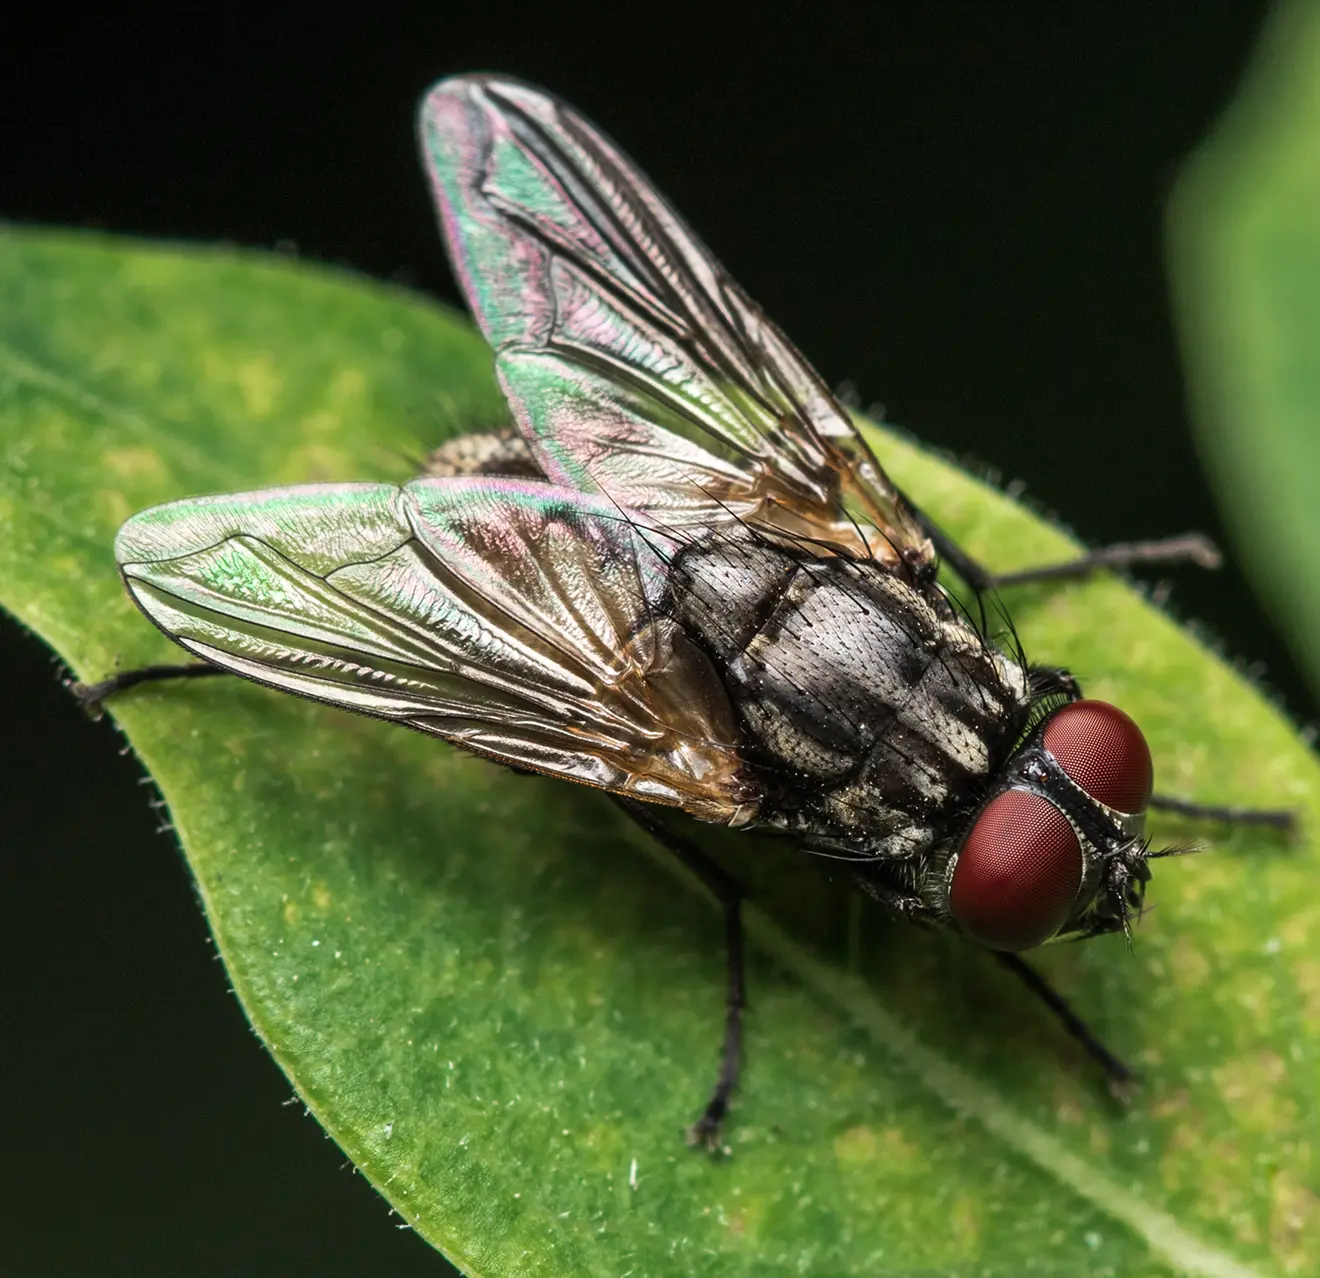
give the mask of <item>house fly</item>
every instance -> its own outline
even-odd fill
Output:
[[[128,592],[150,620],[204,664],[146,668],[82,691],[88,702],[146,679],[221,672],[420,730],[502,763],[599,788],[700,874],[724,905],[730,983],[719,1076],[690,1137],[714,1145],[739,1074],[744,989],[739,885],[665,820],[667,808],[719,826],[776,833],[843,862],[858,887],[904,920],[957,932],[994,952],[1042,997],[1118,1086],[1131,1076],[1019,955],[1046,942],[1128,931],[1141,906],[1154,857],[1144,826],[1154,799],[1152,757],[1139,727],[1119,707],[1086,698],[1066,670],[1030,664],[1014,640],[1002,647],[936,581],[941,558],[979,595],[1010,582],[1082,575],[1098,567],[1213,556],[1200,537],[1113,547],[1065,564],[998,579],[959,549],[890,480],[852,419],[790,342],[755,306],[665,200],[610,140],[555,96],[500,76],[463,76],[440,82],[421,107],[421,144],[449,254],[476,320],[489,342],[517,432],[463,437],[439,450],[414,482],[318,484],[181,500],[134,515],[119,532],[115,554]]]

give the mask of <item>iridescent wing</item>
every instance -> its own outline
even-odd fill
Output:
[[[742,521],[916,569],[934,563],[932,545],[847,415],[787,339],[766,319],[664,200],[609,140],[557,99],[512,80],[477,76],[444,80],[429,93],[421,113],[422,145],[452,260],[478,322],[496,351],[497,372],[516,419],[550,480],[581,492],[606,492],[623,507],[650,512],[670,526]]]
[[[199,658],[258,682],[434,734],[493,758],[649,801],[681,807],[706,820],[736,825],[752,817],[736,747],[736,729],[726,695],[708,661],[673,623],[655,613],[674,540],[620,513],[607,499],[515,480],[418,480],[402,488],[372,484],[314,485],[176,502],[135,515],[119,532],[115,552],[130,593],[155,624]]]

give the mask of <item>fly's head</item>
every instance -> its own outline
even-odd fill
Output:
[[[948,915],[961,931],[990,949],[1017,952],[1051,941],[1129,930],[1131,917],[1140,913],[1149,872],[1145,819],[1154,773],[1149,748],[1139,728],[1123,711],[1103,701],[1074,700],[1050,712],[1011,756],[987,802],[980,808],[944,871]]]

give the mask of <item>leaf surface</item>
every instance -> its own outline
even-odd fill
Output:
[[[711,903],[595,793],[510,773],[415,734],[227,680],[136,690],[112,709],[167,801],[235,988],[254,1027],[320,1121],[407,1220],[469,1273],[490,1274],[752,1273],[1241,1274],[1305,1272],[1320,1253],[1315,1160],[1316,1054],[1320,1041],[1320,909],[1313,890],[1320,771],[1292,728],[1234,672],[1121,583],[1102,581],[1007,599],[1031,657],[1073,667],[1091,694],[1120,701],[1147,729],[1162,790],[1208,800],[1293,806],[1306,813],[1308,836],[1293,849],[1242,829],[1217,840],[1213,854],[1160,864],[1133,955],[1115,938],[1049,951],[1038,960],[1102,1037],[1143,1071],[1147,1087],[1125,1112],[1040,1007],[982,952],[890,923],[804,858],[746,839],[724,838],[731,866],[755,886],[746,1072],[723,1159],[713,1161],[681,1143],[713,1077],[723,995],[721,928]],[[130,512],[173,497],[320,479],[401,479],[447,433],[504,421],[485,346],[457,317],[392,289],[252,255],[166,249],[84,236],[8,232],[0,242],[0,600],[88,679],[176,654],[122,594],[110,551],[116,527]],[[1066,554],[1064,537],[993,490],[887,434],[874,441],[895,479],[970,549],[1005,569]],[[1157,842],[1196,837],[1188,824],[1161,821]]]

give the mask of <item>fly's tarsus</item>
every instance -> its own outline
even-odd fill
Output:
[[[992,590],[1033,583],[1084,578],[1094,573],[1108,569],[1155,565],[1176,565],[1187,564],[1207,570],[1216,570],[1222,565],[1222,556],[1217,547],[1204,534],[1190,533],[1170,538],[1114,544],[1096,549],[1073,560],[1000,575],[988,575],[988,585]]]
[[[1086,578],[1101,571],[1136,567],[1189,565],[1207,570],[1216,570],[1222,565],[1222,554],[1210,539],[1199,533],[1189,533],[1167,538],[1117,543],[1095,549],[1070,560],[1006,573],[997,574],[968,553],[923,513],[919,511],[918,518],[941,559],[973,590],[983,593],[1024,585]]]
[[[1117,1099],[1127,1102],[1140,1084],[1140,1078],[1118,1057],[1107,1048],[1050,983],[1016,953],[995,951],[996,959],[1023,982],[1030,991],[1045,1004],[1064,1029],[1103,1070],[1111,1092]]]
[[[688,1144],[717,1152],[720,1148],[720,1130],[740,1075],[742,1054],[742,1016],[746,1003],[744,960],[744,942],[741,913],[742,890],[735,880],[694,843],[680,835],[661,822],[646,805],[616,795],[612,796],[617,805],[651,837],[674,855],[695,874],[715,897],[723,910],[727,961],[727,986],[725,1028],[716,1083],[701,1115],[686,1131]]]
[[[162,664],[143,667],[123,672],[92,684],[69,680],[66,685],[86,712],[94,718],[99,718],[104,702],[107,698],[144,683],[224,675],[230,673],[218,667],[202,662],[185,664]]]
[[[1297,834],[1299,826],[1298,817],[1294,811],[1283,809],[1256,809],[1204,804],[1179,798],[1154,794],[1150,800],[1149,807],[1201,821],[1272,828],[1291,836]]]

